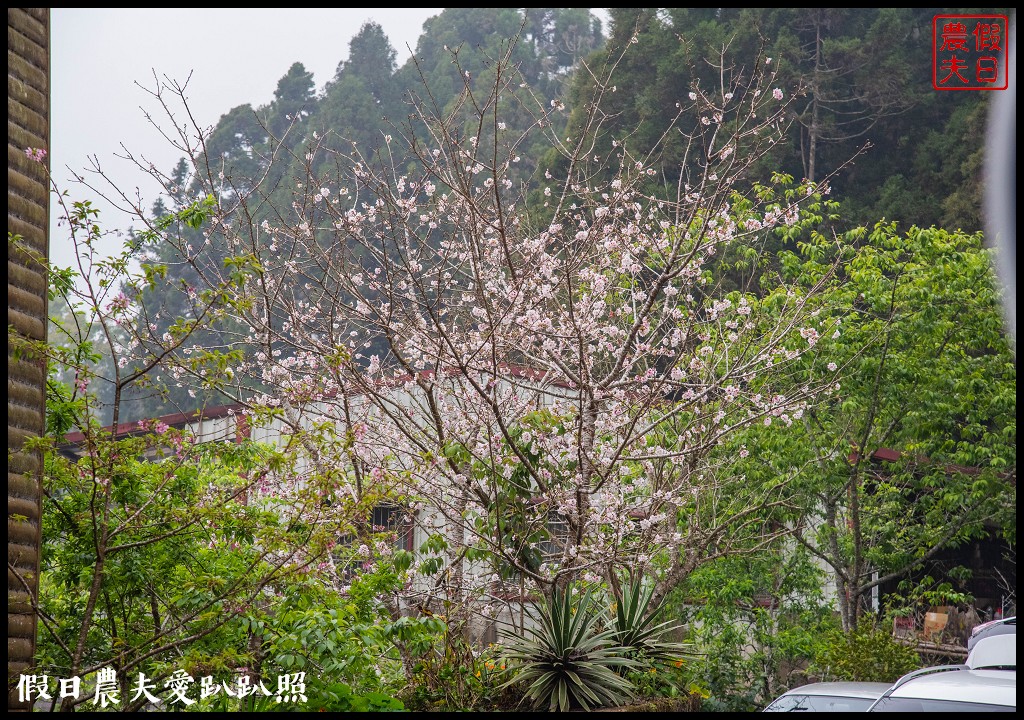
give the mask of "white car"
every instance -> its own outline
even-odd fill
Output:
[[[965,665],[974,670],[1016,670],[1016,633],[990,636],[978,640],[970,650]]]
[[[1016,629],[1016,618],[1014,616],[980,624],[973,628],[967,646],[969,651],[973,649],[976,643],[985,638],[1002,635],[1015,635]]]
[[[825,712],[860,712],[865,710],[891,686],[887,683],[851,681],[847,682],[828,682],[814,683],[798,687],[788,691],[777,698],[765,708],[764,712],[818,711]]]
[[[867,712],[1016,712],[1015,636],[1011,636],[1014,642],[1012,664],[1007,664],[1006,643],[989,645],[989,641],[998,641],[1002,638],[986,639],[975,646],[968,664],[929,667],[904,675],[869,708]]]

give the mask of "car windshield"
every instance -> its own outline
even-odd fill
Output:
[[[881,700],[872,708],[872,712],[956,712],[960,713],[969,712],[1012,712],[1016,710],[1015,706],[1009,706],[947,700],[941,700],[887,697]]]
[[[801,711],[824,712],[865,712],[874,700],[867,698],[860,698],[808,695],[788,695],[778,699],[766,708],[764,712],[786,712]]]

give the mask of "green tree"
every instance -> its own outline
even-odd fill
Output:
[[[203,178],[208,186],[225,186],[220,176],[232,178],[233,186],[228,190],[235,194],[246,192],[264,169],[267,146],[268,132],[261,124],[256,113],[248,103],[234,108],[221,117],[205,144],[206,152],[210,160],[207,166],[217,174]],[[172,175],[171,185],[184,189],[187,185],[185,181],[189,167],[179,164]]]
[[[58,702],[67,710],[93,698],[89,690],[100,672],[112,672],[119,700],[127,710],[139,709],[148,701],[144,694],[130,692],[143,672],[158,697],[169,698],[164,681],[173,673],[208,674],[232,682],[252,657],[238,622],[240,615],[325,554],[324,540],[316,525],[292,522],[308,503],[319,508],[320,496],[278,495],[270,501],[253,501],[267,485],[295,474],[282,451],[244,441],[211,442],[195,433],[151,421],[124,428],[122,406],[132,389],[169,364],[169,350],[189,340],[197,318],[179,318],[167,330],[167,340],[136,335],[130,292],[156,283],[161,273],[149,265],[135,271],[131,262],[137,245],[164,236],[178,221],[195,228],[205,222],[204,204],[196,203],[142,236],[132,238],[123,254],[93,262],[85,278],[68,269],[49,268],[56,340],[51,344],[24,342],[10,334],[12,352],[36,354],[47,365],[47,434],[38,442],[44,458],[43,550],[37,611],[40,628],[37,665],[50,677],[82,678],[84,692]],[[102,231],[89,203],[64,204],[75,253],[85,258]],[[213,307],[226,302],[227,293],[215,291],[195,300]],[[211,372],[226,358],[211,349],[200,362]]]
[[[650,155],[660,168],[661,193],[669,196],[692,156],[678,134],[659,132],[676,113],[682,133],[700,117],[686,99],[696,87],[719,90],[724,76],[750,74],[758,63],[770,62],[778,87],[794,100],[789,106],[794,123],[788,132],[788,142],[778,144],[760,169],[783,172],[814,181],[827,179],[845,208],[844,215],[852,224],[870,224],[880,218],[897,219],[907,225],[961,227],[969,231],[979,230],[980,202],[973,194],[980,182],[976,157],[982,150],[984,133],[965,120],[985,111],[991,93],[934,92],[927,69],[932,63],[930,39],[935,8],[612,8],[607,49],[586,59],[589,67],[596,67],[628,45],[635,46],[608,82],[621,91],[607,100],[611,133],[639,156]],[[581,113],[595,88],[595,74],[579,73],[569,102],[570,110]],[[995,8],[985,12],[1011,14],[1008,10]],[[891,158],[902,159],[894,169]]]
[[[816,655],[824,632],[837,626],[823,592],[824,577],[808,552],[779,541],[766,548],[751,548],[751,552],[717,560],[698,569],[670,595],[668,608],[688,626],[687,640],[696,652],[682,666],[687,681],[710,695],[703,706],[710,710],[750,712],[762,708],[784,689],[800,683],[802,670]]]
[[[395,100],[395,90],[393,76],[397,68],[396,60],[397,52],[393,47],[379,24],[368,22],[363,25],[360,30],[350,41],[348,59],[338,66],[337,78],[348,72],[360,76],[376,103],[388,108]]]
[[[404,115],[400,87],[395,77],[397,54],[379,24],[366,22],[350,42],[348,58],[339,65],[335,76],[327,85],[317,111],[309,120],[309,124],[325,136],[325,148],[348,154],[356,146],[363,155],[371,156],[385,144],[384,136],[394,131],[388,122],[398,120]],[[323,172],[329,169],[329,159],[323,161]],[[300,167],[295,170],[302,175]]]
[[[287,129],[302,116],[307,115],[314,109],[315,97],[315,85],[312,74],[306,70],[302,63],[296,61],[289,68],[286,74],[278,81],[273,100],[265,111],[267,119],[266,126],[272,136],[280,143]]]
[[[938,552],[985,535],[994,528],[1012,543],[1015,536],[1015,365],[1001,319],[991,257],[979,234],[915,228],[901,234],[894,223],[879,223],[870,232],[861,227],[845,236],[843,267],[820,310],[840,322],[834,336],[821,338],[836,385],[832,400],[809,409],[796,432],[770,441],[750,435],[748,450],[768,472],[783,472],[799,479],[793,501],[804,509],[798,539],[826,565],[835,578],[843,628],[852,629],[870,608],[871,589],[920,573]],[[828,253],[830,244],[821,236],[800,245],[812,259],[802,263],[795,254],[787,254],[782,263],[789,271],[816,278],[821,271],[816,258]]]

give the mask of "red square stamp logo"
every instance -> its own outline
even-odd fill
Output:
[[[933,19],[933,88],[937,90],[1005,90],[1008,86],[1008,17],[1003,15],[936,15]]]

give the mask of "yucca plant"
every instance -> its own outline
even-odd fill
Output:
[[[614,643],[614,630],[604,628],[608,616],[593,601],[592,591],[588,590],[574,602],[574,594],[571,589],[563,593],[554,592],[550,603],[542,602],[532,614],[538,624],[537,629],[527,628],[525,636],[516,636],[508,644],[504,653],[512,676],[502,687],[521,684],[526,686],[525,697],[537,710],[547,705],[548,711],[620,705],[635,697],[633,685],[615,670],[637,667],[636,662],[625,656],[626,649]]]
[[[616,604],[612,634],[615,644],[625,649],[627,656],[643,664],[657,665],[679,662],[688,652],[687,644],[666,640],[665,635],[679,627],[672,619],[657,623],[656,621],[665,604],[651,608],[651,600],[654,590],[653,584],[635,583],[622,585],[622,599]]]

